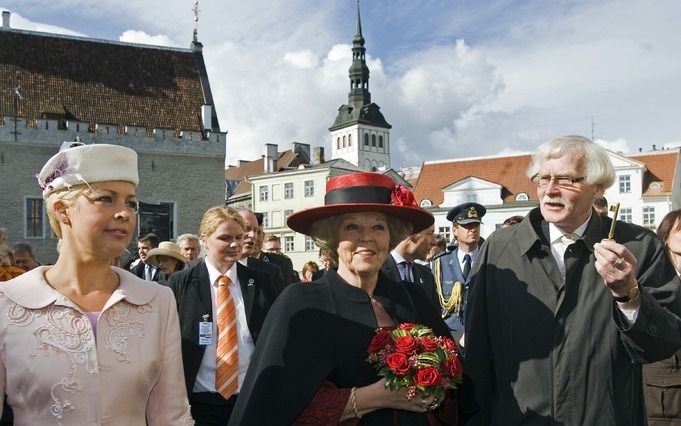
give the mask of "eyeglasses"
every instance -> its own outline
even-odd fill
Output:
[[[557,176],[543,175],[535,174],[531,179],[531,181],[541,188],[547,187],[552,179],[555,185],[562,187],[569,187],[573,186],[578,183],[583,181],[588,177],[584,176],[579,177],[565,176]]]

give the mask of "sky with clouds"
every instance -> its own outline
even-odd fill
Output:
[[[681,145],[681,59],[679,53],[681,2],[674,0],[485,0],[363,0],[361,4],[362,28],[366,43],[372,97],[391,125],[392,167],[412,166],[430,160],[525,152],[551,137],[566,134],[580,134],[594,138],[611,149],[628,152]],[[200,0],[198,29],[221,127],[228,132],[228,162],[260,157],[264,143],[277,143],[282,151],[295,140],[330,149],[329,129],[339,106],[347,101],[352,37],[355,31],[356,3],[352,0],[251,0],[244,2],[217,0]],[[0,0],[0,9],[12,11],[12,27],[122,41],[189,48],[194,27],[193,0],[145,0],[137,2],[107,0]]]

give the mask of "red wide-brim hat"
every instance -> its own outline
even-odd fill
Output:
[[[306,209],[291,214],[287,220],[288,227],[295,231],[309,236],[312,225],[318,220],[348,213],[377,212],[392,216],[403,222],[412,224],[412,233],[417,233],[429,227],[435,222],[432,214],[418,207],[411,191],[400,185],[396,185],[390,177],[378,173],[360,172],[340,176],[329,179],[326,186],[325,205]]]

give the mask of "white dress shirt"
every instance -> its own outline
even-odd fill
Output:
[[[225,274],[230,280],[229,289],[235,305],[237,325],[238,361],[239,368],[237,393],[239,392],[243,383],[254,348],[254,343],[247,323],[245,306],[237,272],[236,262]],[[213,321],[212,343],[206,347],[192,392],[217,392],[215,388],[217,331],[217,323]],[[212,319],[216,319],[216,299],[218,280],[221,274],[206,257],[205,262],[207,267],[211,284]]]
[[[574,242],[568,242],[564,241],[564,237],[565,233],[552,223],[549,223],[549,236],[551,243],[551,250],[563,278],[564,281],[565,277],[565,264],[564,255],[567,249]],[[618,305],[618,309],[622,312],[629,322],[629,324],[633,324],[637,317],[640,308],[632,309],[623,309]],[[591,216],[572,233],[579,238],[583,236],[586,229]]]
[[[470,252],[464,252],[460,246],[457,250],[457,256],[459,263],[460,269],[463,273],[464,269],[464,258],[466,254],[470,255],[471,261],[471,273],[472,271],[478,256],[479,250],[479,243],[474,250]]]

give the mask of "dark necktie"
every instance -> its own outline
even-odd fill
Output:
[[[464,258],[463,275],[464,280],[468,281],[468,277],[470,273],[471,267],[471,258],[470,254],[465,254]]]
[[[404,262],[400,262],[402,266],[402,279],[405,281],[413,282],[412,274],[411,269],[411,262],[403,261]]]

